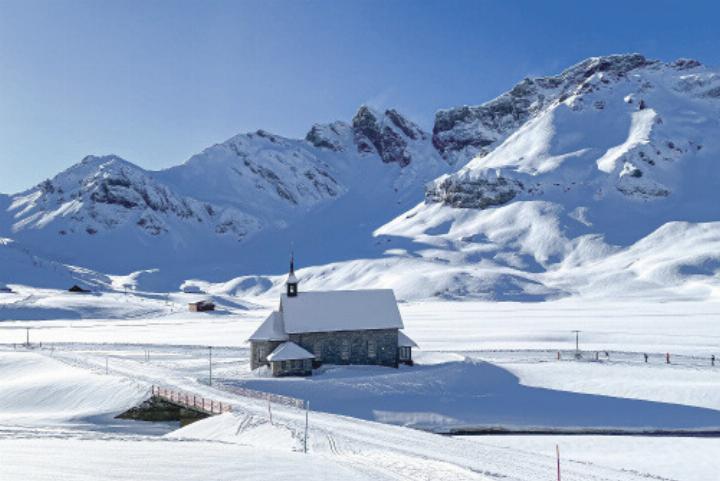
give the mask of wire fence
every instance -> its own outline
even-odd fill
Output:
[[[553,361],[578,362],[596,362],[608,364],[669,365],[682,367],[701,368],[720,368],[720,357],[713,354],[700,355],[648,352],[600,350],[539,350],[499,350],[477,351],[467,351],[461,352],[469,357],[490,362],[507,363],[541,363]]]
[[[267,401],[275,404],[293,408],[304,409],[306,404],[305,400],[288,396],[254,390],[225,383],[219,383],[215,382],[214,386],[227,392],[241,396],[254,399]]]

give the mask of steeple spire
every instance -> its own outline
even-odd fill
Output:
[[[294,254],[291,250],[290,263],[290,268],[288,277],[286,281],[287,295],[289,297],[293,297],[297,296],[298,292],[298,280],[294,272]]]

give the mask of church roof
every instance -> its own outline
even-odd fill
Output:
[[[277,311],[273,311],[257,329],[248,340],[251,341],[285,341],[289,339],[283,325],[283,316]]]
[[[398,347],[418,347],[418,345],[411,338],[401,331],[398,331]]]
[[[295,360],[312,359],[316,356],[294,343],[289,341],[281,344],[269,355],[267,357],[267,361],[280,361]]]
[[[352,330],[362,330],[403,328],[403,324],[392,289],[321,291],[300,292],[297,296],[289,297],[284,293],[281,297],[281,310],[284,329],[287,334],[310,332],[326,332]]]

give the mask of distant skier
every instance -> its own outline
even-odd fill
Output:
[[[711,355],[711,364],[714,368],[715,364],[715,355],[713,355],[715,354]]]
[[[644,353],[644,362],[647,363],[648,363],[648,357],[649,357],[647,353]]]

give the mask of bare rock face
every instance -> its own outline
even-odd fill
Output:
[[[412,157],[408,150],[409,142],[427,138],[427,134],[416,125],[405,118],[395,110],[386,110],[382,116],[378,113],[372,111],[369,107],[363,106],[358,111],[352,121],[352,126],[358,151],[362,153],[369,153],[376,152],[385,163],[396,163],[403,167],[410,164]]]
[[[482,178],[464,179],[460,180],[451,176],[445,176],[430,185],[426,191],[426,203],[442,203],[451,207],[484,209],[505,204],[513,200],[523,189],[523,184],[516,180],[498,176],[494,179]]]
[[[305,140],[310,143],[315,147],[322,149],[326,149],[335,152],[340,152],[344,151],[344,138],[350,129],[349,125],[343,122],[334,122],[330,124],[315,124],[306,135]]]

